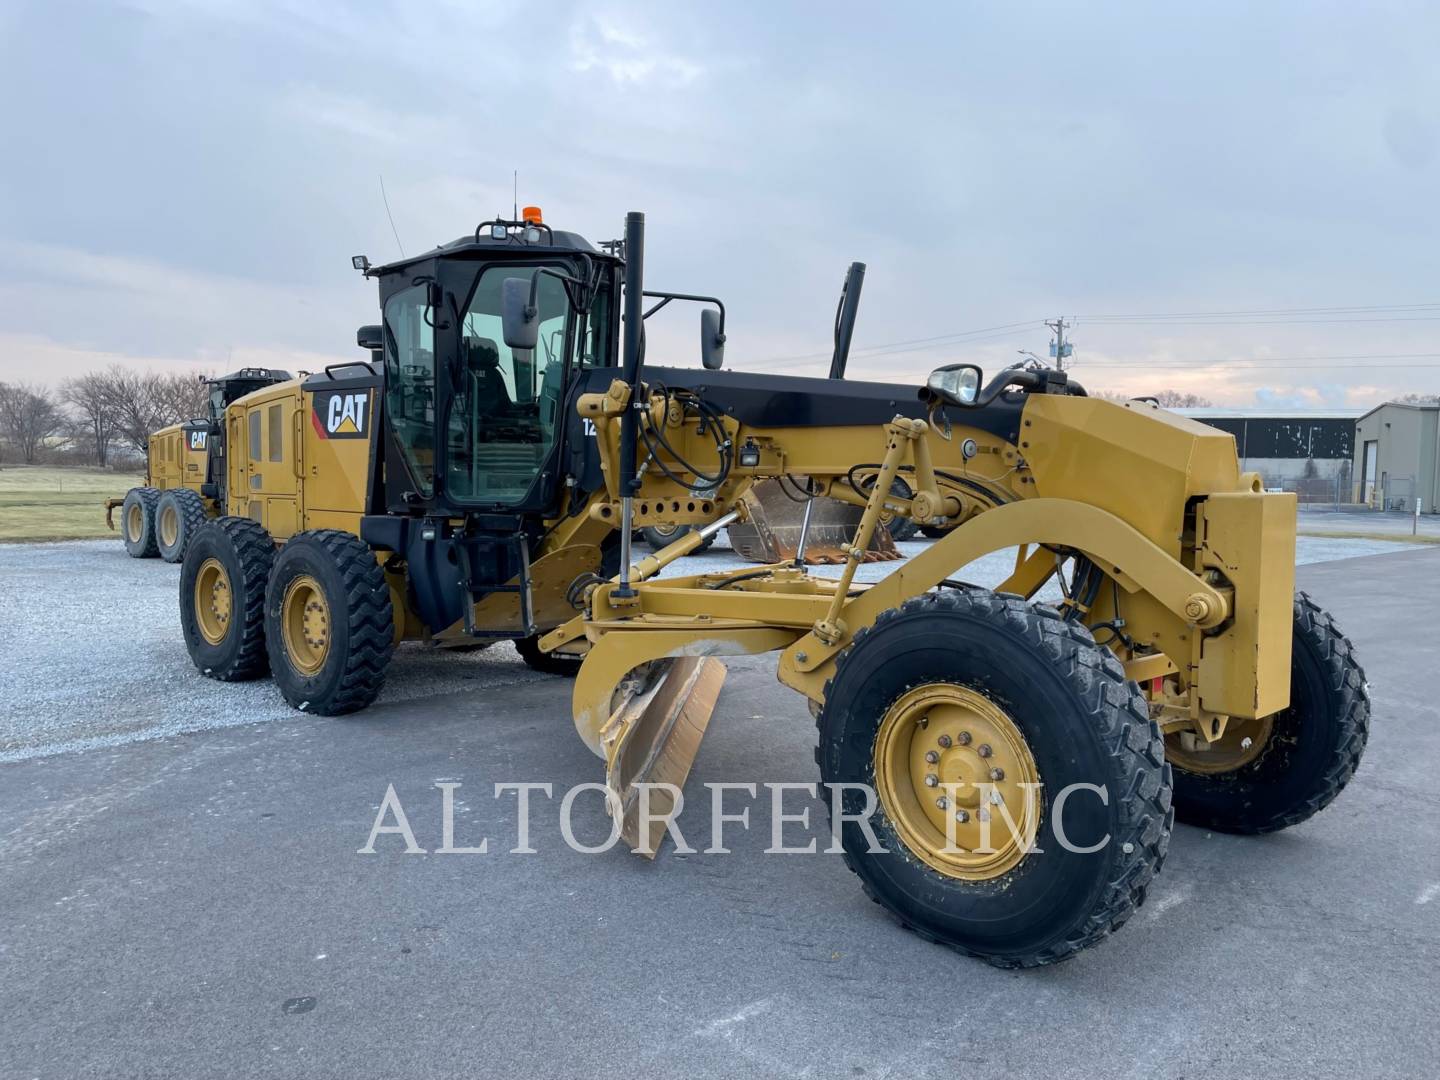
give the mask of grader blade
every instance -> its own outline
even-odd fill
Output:
[[[768,480],[756,484],[742,496],[748,520],[729,525],[727,531],[733,551],[748,561],[765,564],[793,561],[798,551],[807,501],[798,496],[796,488],[786,489],[780,481]],[[846,561],[843,546],[854,542],[864,509],[833,499],[818,496],[814,501],[805,547],[805,563],[810,564],[838,564]],[[893,561],[902,558],[887,530],[878,527],[863,558],[865,562]]]
[[[653,859],[665,828],[663,817],[674,808],[674,798],[665,788],[652,788],[649,793],[650,823],[643,836],[640,828],[641,784],[670,784],[682,790],[727,673],[724,663],[702,656],[657,660],[626,680],[617,693],[618,703],[602,734],[607,751],[607,784],[621,805],[621,838],[634,850]]]

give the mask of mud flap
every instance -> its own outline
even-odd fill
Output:
[[[760,481],[743,495],[747,521],[729,524],[727,532],[732,549],[747,561],[765,564],[793,561],[798,549],[806,503],[776,480]],[[843,546],[853,542],[865,509],[835,499],[815,498],[806,546],[806,563],[811,564],[837,564],[846,561]],[[895,561],[902,557],[886,529],[877,527],[862,561],[869,562]]]
[[[712,658],[688,656],[656,660],[630,674],[616,691],[615,708],[600,733],[607,760],[606,785],[614,792],[622,813],[620,836],[632,849],[653,859],[665,829],[663,817],[673,809],[675,800],[668,791],[653,788],[649,793],[650,824],[642,838],[639,821],[641,784],[670,784],[682,790],[726,676],[726,665]]]

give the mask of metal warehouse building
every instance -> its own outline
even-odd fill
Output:
[[[1180,414],[1234,435],[1242,470],[1261,473],[1267,488],[1297,491],[1303,501],[1349,502],[1354,498],[1352,478],[1356,451],[1356,422],[1364,410],[1348,409],[1285,411],[1209,407],[1177,409]]]
[[[1414,511],[1417,497],[1424,512],[1436,512],[1440,469],[1440,441],[1437,437],[1437,422],[1440,418],[1440,404],[1423,405],[1391,402],[1375,407],[1357,419],[1353,471],[1356,478],[1356,500],[1379,509]]]

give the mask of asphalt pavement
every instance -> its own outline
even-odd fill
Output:
[[[352,718],[250,724],[0,764],[0,1077],[844,1076],[1375,1077],[1431,1075],[1440,1051],[1435,994],[1440,960],[1440,800],[1432,783],[1440,757],[1440,646],[1432,629],[1440,602],[1440,550],[1426,549],[1302,566],[1298,577],[1355,641],[1375,702],[1370,748],[1349,790],[1315,820],[1268,838],[1234,838],[1178,826],[1164,871],[1133,921],[1099,946],[1056,968],[1004,973],[919,940],[868,901],[837,855],[771,855],[769,800],[752,803],[750,829],[726,831],[732,854],[581,855],[560,838],[559,794],[602,773],[571,728],[566,681],[524,678],[382,703]],[[802,699],[775,683],[772,657],[735,661],[690,782],[813,782],[814,729]],[[514,854],[516,797],[493,797],[495,783],[551,782],[557,798],[534,797],[531,855]],[[407,854],[401,835],[378,835],[374,854],[359,854],[392,785],[423,854]],[[572,806],[576,837],[594,844],[608,831],[598,795],[590,791]],[[443,854],[439,783],[456,783],[453,846],[489,845],[488,854]],[[698,848],[708,842],[709,805],[697,797],[680,820]],[[819,803],[812,803],[812,830],[824,846]]]

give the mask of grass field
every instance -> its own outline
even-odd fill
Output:
[[[143,483],[143,474],[114,472],[90,468],[65,468],[38,466],[7,465],[0,468],[0,542],[72,539],[117,536],[106,527],[103,501],[108,498],[122,498],[128,489]]]

